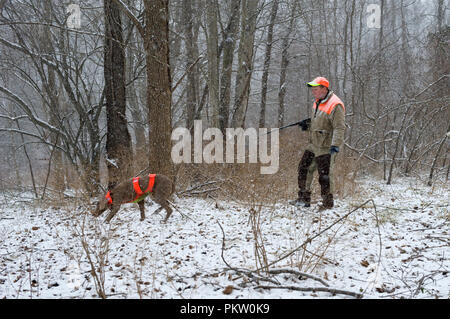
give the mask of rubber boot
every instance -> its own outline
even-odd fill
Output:
[[[296,206],[301,207],[310,207],[311,203],[311,192],[303,191],[301,191],[300,190],[298,199],[289,202],[289,203]]]
[[[322,196],[323,199],[322,204],[319,208],[319,210],[325,210],[330,209],[334,207],[334,202],[333,195],[331,194],[327,194]]]

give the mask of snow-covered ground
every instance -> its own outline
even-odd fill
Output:
[[[322,291],[301,291],[288,288],[305,288],[324,287],[362,294],[364,298],[450,298],[450,206],[448,185],[441,185],[431,188],[416,180],[404,178],[391,185],[372,179],[363,180],[358,183],[360,193],[351,198],[336,201],[336,209],[318,213],[315,205],[309,209],[298,209],[285,203],[263,206],[195,198],[179,198],[176,204],[188,218],[175,211],[166,224],[159,223],[165,215],[150,215],[156,206],[147,205],[147,219],[140,223],[138,207],[131,204],[125,205],[109,225],[102,222],[105,216],[97,219],[84,213],[86,209],[76,205],[72,208],[43,207],[25,199],[23,193],[16,197],[5,193],[0,196],[0,298],[98,298],[96,282],[109,298],[354,298],[350,295]],[[312,275],[323,280],[320,281],[286,272],[269,275],[263,272],[252,276],[250,270],[282,258],[269,269],[287,269]],[[298,249],[306,240],[321,232],[351,211],[350,215],[307,244],[304,249]],[[373,199],[376,209],[371,202],[361,208],[355,209],[369,199]],[[264,289],[257,286],[278,286],[276,289]],[[259,246],[255,251],[255,238]],[[281,258],[293,251],[289,257]],[[95,278],[91,266],[95,267]]]

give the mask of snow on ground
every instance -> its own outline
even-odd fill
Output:
[[[449,189],[447,185],[431,188],[416,180],[404,178],[391,185],[371,179],[363,180],[358,183],[361,192],[353,197],[338,201],[335,209],[319,213],[315,204],[311,209],[298,209],[283,203],[261,207],[236,203],[194,198],[179,198],[176,203],[187,218],[175,211],[166,224],[161,224],[164,215],[150,215],[156,206],[147,205],[147,219],[140,223],[138,207],[132,204],[124,205],[109,225],[102,222],[105,216],[97,219],[84,213],[86,209],[82,207],[67,208],[43,207],[23,198],[18,199],[5,194],[0,199],[0,298],[98,298],[96,282],[109,298],[354,298],[350,295],[322,291],[296,291],[287,287],[325,287],[323,283],[313,279],[287,273],[269,276],[261,271],[260,276],[272,281],[258,281],[236,270],[253,270],[266,260],[270,263],[301,246],[307,238],[319,233],[353,210],[354,212],[305,246],[270,267],[270,269],[290,269],[320,277],[330,288],[363,294],[363,298],[450,298],[450,282]],[[371,197],[375,201],[376,211],[371,202],[361,208],[355,209]],[[278,289],[263,289],[256,286],[278,286]],[[95,266],[96,281],[90,266]],[[255,237],[260,246],[255,251]],[[234,270],[229,270],[221,255],[224,259]]]

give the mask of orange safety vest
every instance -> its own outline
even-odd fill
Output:
[[[134,202],[138,202],[143,196],[144,195],[153,191],[153,189],[155,181],[156,174],[149,174],[149,181],[147,189],[143,192],[140,187],[139,182],[140,177],[134,177],[132,181],[134,190],[137,195],[135,199],[129,202],[129,203]],[[107,200],[108,204],[113,204],[111,196],[110,191],[108,191],[105,197]]]
[[[150,192],[152,192],[155,181],[156,174],[149,174],[149,181],[147,189],[143,193],[139,185],[139,177],[134,177],[133,180],[133,186],[135,191],[137,195],[135,199],[130,202],[135,202],[139,201],[142,196]]]
[[[344,109],[345,112],[345,108],[344,104],[340,98],[338,97],[333,93],[331,97],[324,103],[319,105],[319,110],[326,113],[327,115],[328,113],[329,116],[336,106],[340,104]],[[314,102],[313,105],[313,109],[316,109],[316,103],[318,102]]]

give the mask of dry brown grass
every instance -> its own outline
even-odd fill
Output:
[[[260,173],[260,164],[182,164],[177,166],[177,193],[181,196],[189,195],[193,196],[208,197],[225,200],[234,200],[240,202],[252,204],[258,203],[271,204],[295,198],[298,190],[297,181],[297,175],[298,165],[308,140],[308,135],[292,128],[291,132],[286,131],[280,134],[279,169],[277,173],[270,175],[264,175]],[[338,156],[335,169],[335,186],[337,199],[352,195],[355,189],[352,174],[355,169],[355,159],[345,155],[342,151]],[[313,197],[320,199],[320,188],[316,176],[313,182]]]
[[[277,173],[270,175],[264,175],[260,173],[261,164],[182,164],[175,166],[176,192],[181,196],[189,196],[210,197],[223,200],[231,200],[252,205],[259,204],[272,204],[286,201],[297,197],[297,175],[298,165],[308,141],[308,134],[295,128],[291,128],[281,132],[280,137],[279,160],[279,169]],[[63,185],[57,182],[62,180],[57,178],[53,169],[48,176],[48,167],[35,168],[34,172],[38,197],[41,198],[45,187],[45,196],[44,201],[49,205],[63,205],[68,202],[80,204],[84,202],[90,204],[90,195],[83,189],[86,182],[74,168],[66,163],[61,169],[64,173]],[[338,155],[335,170],[335,198],[344,198],[355,193],[355,183],[353,179],[353,173],[356,169],[356,159],[346,155],[344,150]],[[129,171],[136,175],[146,168],[146,150],[140,150],[136,156],[136,160],[129,164],[134,167]],[[108,174],[104,158],[100,162],[100,181],[102,185],[106,186]],[[320,189],[316,174],[313,184],[313,201],[320,201]],[[21,182],[24,188],[32,190],[31,181],[25,173]],[[7,188],[17,186],[12,178],[1,182]],[[72,195],[63,194],[65,189],[70,189]]]

